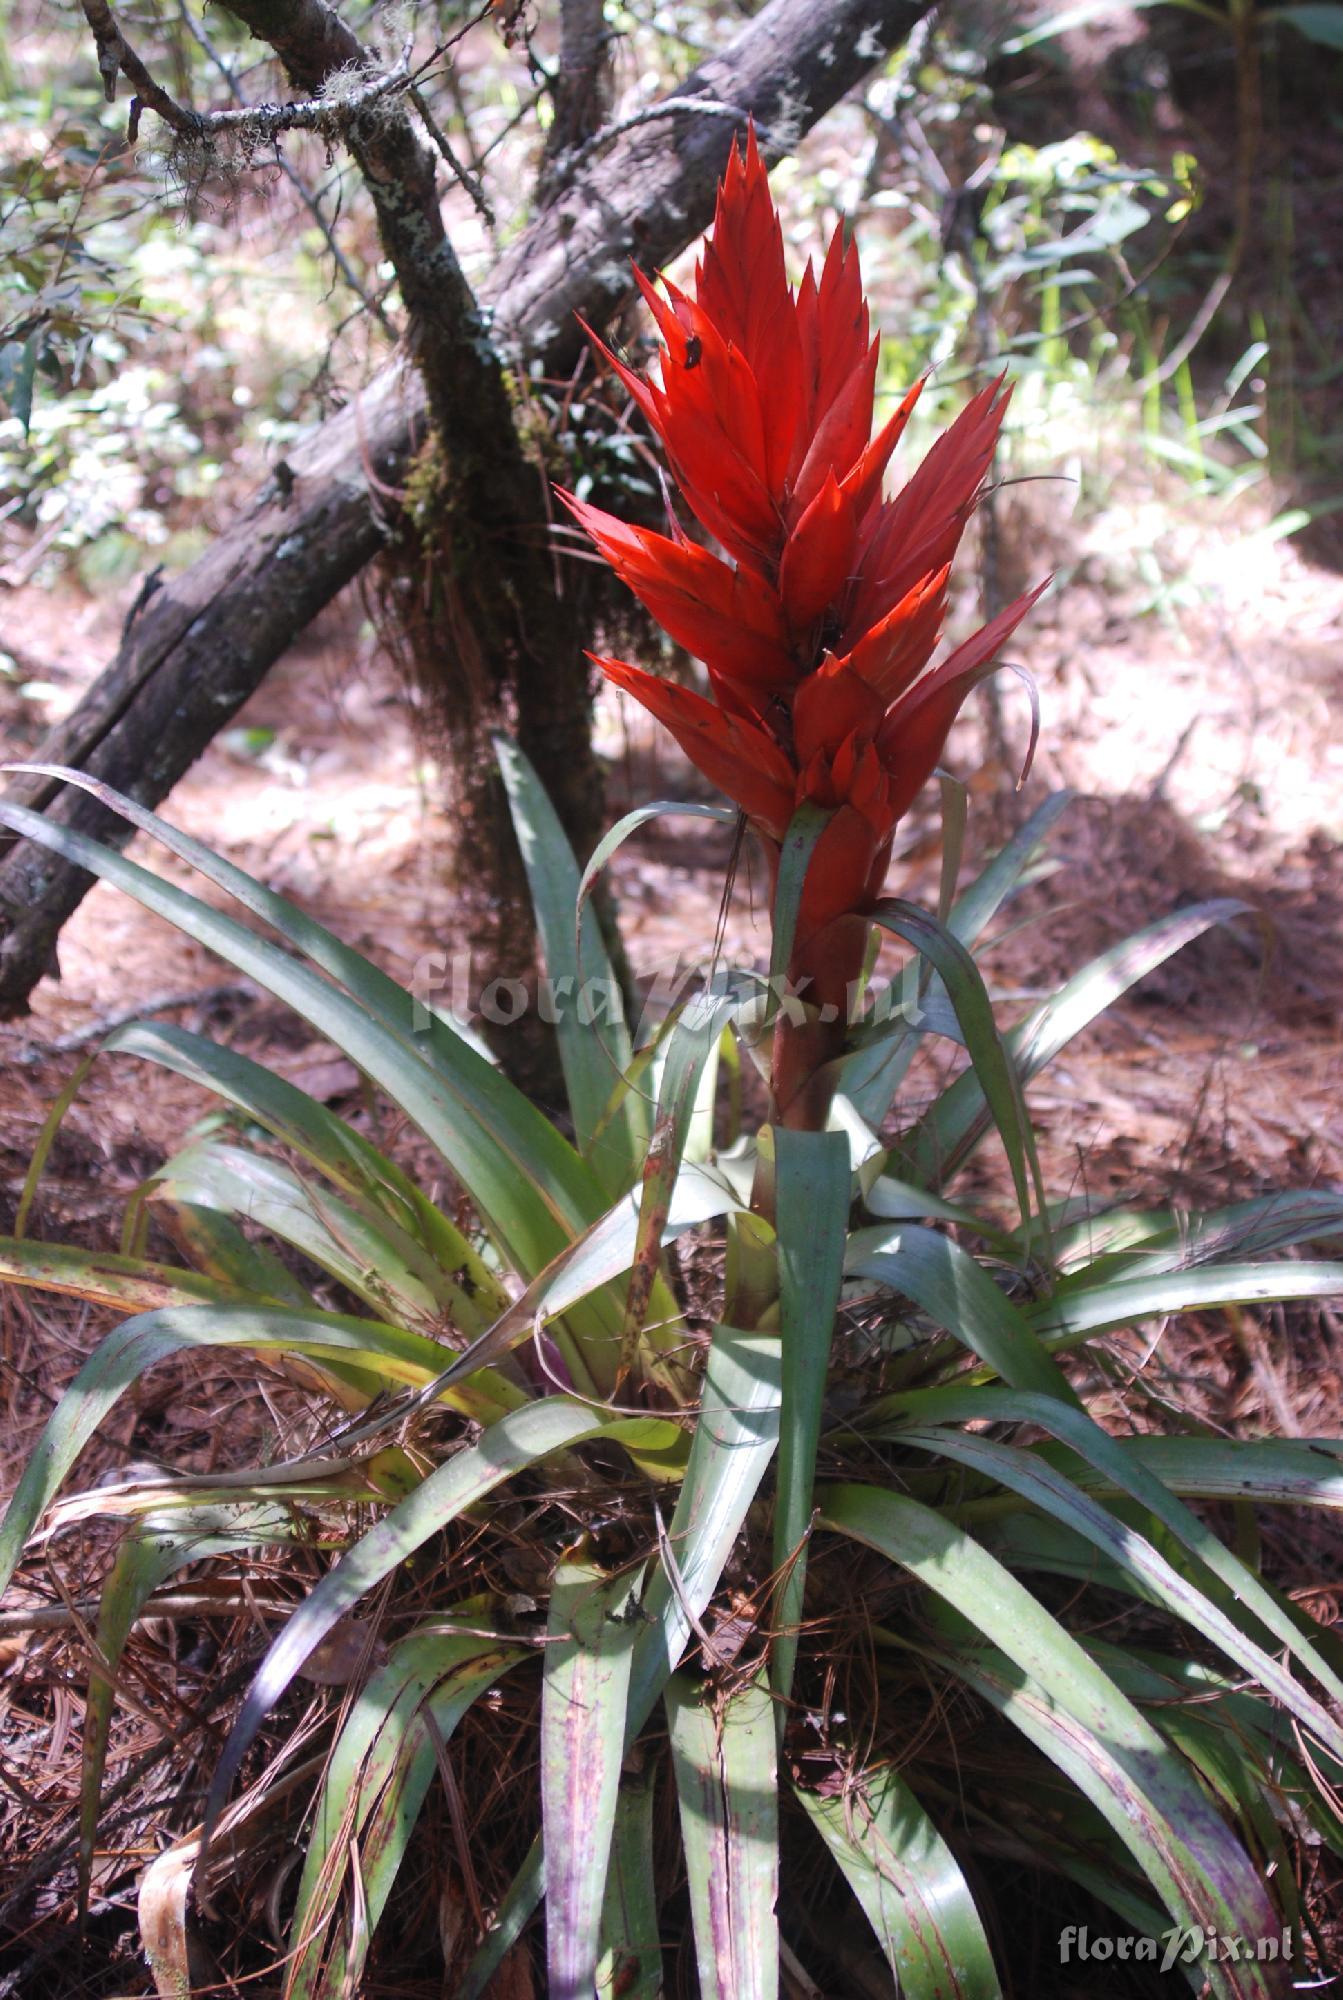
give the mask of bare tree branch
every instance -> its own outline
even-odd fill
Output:
[[[443,226],[435,157],[422,141],[399,91],[365,105],[360,64],[348,60],[324,81],[323,100],[355,101],[342,133],[374,200],[384,247],[396,270],[435,437],[433,467],[422,491],[436,495],[413,559],[417,577],[432,563],[432,616],[408,603],[417,674],[432,698],[433,720],[452,750],[460,783],[464,842],[472,869],[483,878],[493,869],[489,907],[525,906],[525,892],[488,747],[488,729],[510,714],[522,745],[546,773],[559,815],[578,844],[595,838],[601,776],[590,741],[588,675],[578,594],[558,590],[548,543],[548,506],[542,477],[523,447],[503,366]],[[224,0],[231,10],[280,52],[292,83],[309,90],[320,67],[359,48],[353,37],[339,33],[325,0]],[[410,76],[407,48],[395,77]]]
[[[337,270],[391,340],[397,339],[397,331],[381,302],[366,291],[339,244],[318,197],[278,147],[275,156],[280,169],[302,200],[322,234]],[[179,18],[220,76],[238,105],[243,105],[243,94],[233,70],[215,46],[202,24],[197,21],[184,0],[179,0]]]
[[[211,130],[227,131],[231,120],[268,137],[302,125],[345,140],[374,202],[383,244],[394,268],[411,325],[411,344],[424,372],[428,405],[439,433],[449,436],[459,415],[465,375],[467,393],[487,395],[496,413],[508,410],[501,383],[492,393],[481,377],[497,373],[477,306],[442,224],[434,157],[416,133],[404,101],[414,82],[407,51],[394,69],[383,72],[343,20],[322,0],[224,0],[230,12],[277,53],[293,86],[310,94],[307,102],[216,114]]]
[[[306,624],[382,547],[386,491],[396,486],[426,426],[427,394],[413,367],[398,359],[348,408],[319,426],[290,453],[288,478],[271,480],[194,565],[162,585],[131,626],[112,665],[42,747],[42,761],[79,765],[150,805],[158,803]],[[582,169],[495,266],[482,296],[495,341],[521,359],[537,355],[548,373],[567,373],[577,353],[576,311],[599,326],[629,298],[629,258],[652,269],[676,254],[706,226],[734,130],[731,120],[687,110],[628,132]],[[676,99],[736,105],[767,129],[775,156],[905,38],[926,7],[918,0],[769,0],[726,48],[703,61],[672,94]],[[19,1012],[52,958],[60,926],[90,886],[88,875],[21,841],[0,862],[0,1011]],[[127,830],[86,797],[47,780],[24,780],[10,794],[98,837],[123,842]]]
[[[196,136],[200,124],[194,113],[181,107],[157,84],[140,58],[123,35],[107,0],[81,0],[82,10],[93,34],[106,102],[115,102],[118,75],[124,74],[133,86],[138,100],[151,108],[175,131],[184,136]],[[132,128],[138,115],[133,103]]]
[[[495,227],[495,219],[479,172],[469,171],[460,161],[418,86],[412,85],[409,95],[431,139],[454,177],[468,194],[480,217],[492,233]]]

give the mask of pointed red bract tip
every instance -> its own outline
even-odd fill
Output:
[[[793,812],[794,774],[788,758],[766,731],[749,719],[733,716],[693,691],[617,659],[588,654],[603,675],[634,698],[667,727],[689,759],[761,827],[781,841]]]
[[[725,679],[755,692],[761,700],[790,692],[798,676],[781,603],[764,578],[741,564],[734,568],[698,545],[634,527],[558,488],[558,496],[616,572],[675,641]]]

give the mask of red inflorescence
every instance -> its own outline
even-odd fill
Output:
[[[635,273],[663,340],[660,380],[644,379],[602,348],[662,444],[679,496],[724,553],[700,547],[672,516],[668,536],[630,526],[567,493],[561,496],[601,553],[672,638],[706,666],[713,699],[616,659],[595,664],[668,726],[690,759],[746,813],[774,859],[795,810],[809,800],[831,811],[806,876],[792,974],[811,982],[806,998],[837,1006],[862,960],[868,912],[881,889],[896,825],[935,767],[956,713],[1040,591],[1015,602],[929,673],[941,630],[952,560],[991,464],[1007,399],[999,380],[973,399],[894,498],[883,498],[883,476],[923,385],[917,383],[878,434],[872,436],[879,342],[871,335],[856,249],[836,230],[817,281],[810,263],[795,295],[786,276],[781,228],[752,132],[742,154],[734,143],[692,295],[667,282],[665,298]]]

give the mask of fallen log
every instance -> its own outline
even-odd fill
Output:
[[[36,753],[36,760],[81,768],[151,807],[160,802],[310,621],[378,552],[386,535],[391,493],[426,430],[425,398],[414,366],[399,357],[342,411],[315,427],[199,561],[174,578],[147,585],[130,616],[116,658]],[[571,367],[580,339],[574,315],[603,324],[630,295],[629,261],[652,269],[674,256],[707,226],[733,133],[754,116],[767,154],[777,158],[908,34],[927,6],[910,0],[770,0],[726,48],[698,65],[674,92],[581,148],[549,205],[501,259],[481,289],[496,343],[506,354],[540,358],[549,374]],[[0,836],[0,1019],[24,1012],[37,980],[56,969],[55,948],[61,927],[92,885],[92,877],[31,842]],[[107,841],[122,844],[130,830],[86,795],[44,778],[17,778],[5,795]]]

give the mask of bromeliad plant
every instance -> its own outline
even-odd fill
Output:
[[[929,674],[951,557],[989,463],[1002,399],[979,396],[892,502],[880,488],[906,408],[869,443],[874,365],[855,256],[839,242],[793,297],[762,167],[751,142],[732,161],[694,295],[645,291],[666,340],[661,383],[625,380],[665,445],[679,493],[725,554],[636,531],[570,502],[601,550],[708,670],[713,700],[606,661],[739,805],[770,857],[777,983],[733,971],[681,1006],[640,1050],[619,1018],[559,1022],[572,1134],[545,1120],[457,1021],[424,1007],[313,920],[141,808],[67,772],[240,903],[248,925],[84,836],[7,805],[0,818],[122,887],[295,1009],[421,1130],[467,1199],[452,1219],[360,1128],[236,1052],[163,1025],[117,1029],[101,1053],[160,1064],[205,1086],[227,1107],[138,1193],[117,1258],[29,1241],[27,1195],[0,1270],[130,1312],[84,1367],[51,1420],[0,1530],[0,1574],[76,1519],[128,1520],[94,1623],[80,1853],[87,1894],[119,1663],[134,1625],[178,1570],[300,1540],[339,1554],[289,1609],[236,1716],[201,1827],[145,1870],[140,1902],[160,1994],[190,1994],[186,1932],[273,1841],[291,1841],[305,1774],[257,1764],[257,1735],[322,1646],[355,1636],[352,1688],[309,1783],[282,1990],[305,2000],[360,1992],[403,1869],[440,1770],[484,1891],[478,1911],[449,1884],[449,1992],[480,1995],[543,1904],[547,1991],[563,2000],[695,1990],[725,2000],[822,1989],[992,2000],[1012,1978],[1048,1991],[1044,1966],[1025,1964],[1009,1905],[1032,1878],[1051,1945],[1068,1910],[1101,1904],[1125,1932],[1273,1941],[1275,1954],[1179,1953],[1191,1980],[1222,2000],[1285,1995],[1309,1925],[1290,1858],[1303,1840],[1343,1850],[1328,1798],[1343,1772],[1343,1658],[1336,1643],[1258,1571],[1244,1511],[1258,1503],[1343,1507],[1343,1444],[1327,1440],[1235,1444],[1185,1424],[1142,1367],[1127,1382],[1132,1434],[1113,1436],[1086,1408],[1118,1332],[1158,1315],[1343,1291],[1343,1264],[1267,1256],[1343,1230],[1343,1198],[1317,1191],[1198,1217],[1044,1202],[1022,1089],[1111,999],[1238,905],[1185,908],[1099,959],[1003,1034],[972,951],[1030,871],[1065,801],[1052,799],[938,918],[880,895],[894,826],[934,764],[953,714],[1028,605],[1024,600]],[[58,1498],[81,1449],[131,1382],[170,1353],[242,1348],[330,1400],[322,1449],[240,1478],[167,1478]],[[653,806],[620,823],[581,876],[529,768],[508,744],[499,751],[557,990],[615,986],[585,900],[591,877]],[[538,1793],[502,1823],[469,1788],[455,1750],[500,1690],[536,1726]],[[719,1064],[745,1046],[771,1074],[770,1121],[716,1155],[712,1115]],[[987,1218],[950,1198],[952,1179],[993,1132],[1006,1151],[1019,1214]],[[706,1226],[726,1240],[720,1315],[710,1328],[690,1313],[676,1239]],[[962,1042],[963,1073],[911,1123],[896,1100],[922,1035]],[[874,928],[913,947],[899,1007],[856,1004]],[[540,1630],[501,1586],[522,1542],[544,1609]],[[1201,1503],[1237,1503],[1237,1552],[1212,1532]],[[181,1249],[178,1264],[146,1259],[151,1220]],[[411,1968],[384,1942],[382,1968],[403,1986]],[[36,1181],[75,1077],[34,1160]],[[351,1616],[377,1592],[379,1629]]]

